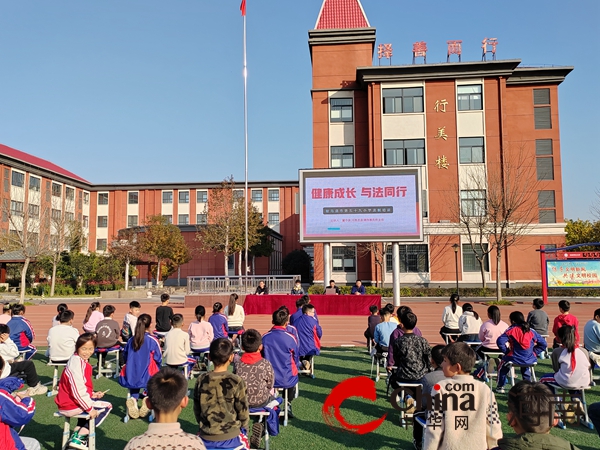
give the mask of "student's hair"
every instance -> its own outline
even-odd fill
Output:
[[[600,308],[598,309],[596,309],[593,314],[593,318],[597,317],[595,316],[600,316]]]
[[[279,308],[279,309],[275,311],[272,315],[272,321],[273,325],[278,326],[283,326],[288,322],[289,318],[289,312],[287,309]]]
[[[96,345],[96,337],[94,333],[82,333],[78,338],[75,345],[75,353],[77,353],[80,348],[87,343],[91,341],[92,341],[95,349]]]
[[[213,313],[217,313],[222,310],[223,306],[220,302],[215,302],[213,305]]]
[[[412,310],[410,307],[403,305],[404,306],[400,306],[396,312],[397,316],[399,319],[405,314],[409,312],[412,312]]]
[[[469,303],[465,303],[462,308],[463,308],[463,312],[472,312],[476,320],[479,319],[479,315],[473,310],[473,306]]]
[[[410,312],[404,314],[400,317],[400,321],[403,326],[408,330],[412,330],[416,327],[417,321],[417,317],[414,313]]]
[[[238,298],[238,296],[236,293],[232,293],[229,298],[228,309],[228,316],[232,316],[234,314]]]
[[[171,319],[171,322],[174,327],[178,327],[182,325],[184,321],[184,318],[182,314],[176,313],[178,314],[174,314]]]
[[[221,366],[225,364],[229,359],[233,352],[233,346],[230,340],[226,338],[218,338],[213,340],[210,346],[209,353],[210,360],[212,361],[215,366]]]
[[[300,279],[296,279],[294,282],[294,284],[302,283],[301,282],[301,280]]]
[[[6,311],[11,310],[11,306],[10,302],[6,302],[4,303],[2,308],[3,312]]]
[[[379,315],[382,316],[389,315],[391,314],[389,310],[386,308],[384,307],[379,310]]]
[[[103,313],[104,317],[110,317],[111,314],[115,314],[114,313],[116,309],[113,305],[107,305],[103,307]]]
[[[67,323],[73,319],[75,315],[73,311],[67,309],[67,310],[61,312],[59,316],[59,322],[62,323]]]
[[[335,280],[330,280],[329,283],[330,285],[332,282],[335,283]]]
[[[526,321],[522,312],[518,311],[513,311],[509,316],[510,321],[515,325],[520,327],[524,333],[530,331],[530,326],[527,321]]]
[[[305,314],[310,310],[314,310],[314,305],[308,303],[302,306],[302,313]]]
[[[131,301],[129,304],[129,308],[131,309],[136,308],[140,309],[141,308],[141,304],[137,301]]]
[[[88,322],[92,314],[92,313],[100,308],[100,303],[98,302],[92,302],[90,306],[88,308],[83,322],[84,324]]]
[[[11,312],[12,316],[16,316],[21,314],[22,313],[24,314],[26,310],[26,309],[25,305],[16,303],[11,306]]]
[[[523,380],[515,384],[508,393],[507,400],[508,411],[513,414],[513,420],[517,420],[519,425],[525,432],[542,434],[547,432],[552,427],[552,423],[548,419],[554,407],[551,403],[553,395],[550,389],[542,383]]]
[[[278,309],[278,310],[282,310],[286,312],[289,316],[289,310],[286,305],[281,305]]]
[[[301,297],[297,299],[295,303],[297,308],[299,308],[309,303],[310,300],[309,299],[308,295],[302,295]]]
[[[557,330],[557,336],[560,340],[563,346],[567,349],[569,353],[573,353],[575,350],[577,342],[575,336],[575,328],[569,325],[564,325]]]
[[[370,313],[372,313],[372,314],[377,312],[378,311],[378,307],[375,305],[371,305],[369,308]]]
[[[0,324],[0,334],[4,334],[6,333],[10,334],[10,329],[8,325],[4,324]]]
[[[544,302],[542,298],[535,298],[533,301],[533,305],[535,309],[542,309],[544,306]]]
[[[169,300],[170,298],[169,294],[165,293],[163,293],[162,295],[161,293],[160,301],[163,303]]]
[[[199,306],[196,306],[194,313],[197,320],[200,322],[201,320],[205,315],[206,314],[205,307],[201,305],[197,305]]]
[[[394,314],[395,307],[394,306],[392,303],[385,303],[387,304],[383,307],[389,310],[392,315]]]
[[[153,409],[162,413],[169,413],[174,411],[181,402],[182,399],[187,395],[188,383],[183,374],[178,370],[168,367],[162,367],[159,371],[150,378],[147,384],[147,394]]]
[[[487,311],[488,317],[493,321],[494,325],[498,325],[501,320],[501,315],[500,310],[497,305],[492,305],[488,307]]]
[[[570,311],[570,302],[566,300],[560,300],[558,304],[559,308],[566,312]]]
[[[58,321],[60,321],[61,313],[64,311],[68,309],[68,308],[67,304],[63,303],[61,303],[57,305],[57,314],[55,318]]]
[[[361,282],[362,285],[362,281],[359,279],[357,279],[355,283],[355,284],[359,282]]]
[[[262,343],[262,337],[260,333],[255,329],[248,329],[242,334],[241,338],[241,342],[242,348],[244,352],[251,353],[258,352],[259,348]]]
[[[151,315],[146,314],[142,314],[138,317],[134,333],[133,342],[132,346],[134,351],[138,351],[144,343],[145,335],[146,331],[150,328],[152,321]]]
[[[444,357],[444,353],[445,345],[437,345],[432,348],[431,353],[431,357],[435,363],[438,367],[442,364]]]
[[[455,313],[456,312],[457,304],[460,299],[459,295],[455,293],[452,293],[449,300],[451,303],[451,308],[453,313]]]
[[[444,348],[443,354],[448,360],[451,365],[460,364],[462,371],[468,374],[473,369],[476,359],[475,351],[465,342],[453,342]]]

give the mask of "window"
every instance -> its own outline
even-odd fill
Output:
[[[56,183],[52,183],[52,196],[57,197],[61,197],[62,191],[62,187],[61,185]]]
[[[28,206],[28,213],[30,218],[39,218],[40,205],[30,204]]]
[[[9,169],[5,168],[4,171],[4,179],[3,177],[4,183],[4,192],[6,193],[10,191],[9,178],[9,173],[10,173]],[[6,214],[6,211],[4,211],[3,214]]]
[[[278,226],[279,224],[279,213],[269,213],[268,216],[268,222],[270,226]]]
[[[539,156],[536,160],[536,164],[537,180],[554,180],[553,165],[553,157],[549,157],[539,158]]]
[[[83,226],[84,228],[88,228],[89,226],[89,216],[85,215],[83,217]]]
[[[196,190],[197,199],[197,203],[206,203],[207,201],[208,192],[205,190],[198,190],[197,192]]]
[[[279,189],[269,189],[268,192],[268,201],[279,201]]]
[[[66,187],[65,192],[65,196],[67,200],[72,200],[72,202],[75,198],[75,192],[74,188]]]
[[[330,98],[330,122],[351,122],[353,119],[353,98]]]
[[[61,210],[56,209],[52,209],[51,212],[51,216],[53,220],[61,220],[62,216],[62,214]]]
[[[75,218],[74,213],[70,212],[65,212],[65,220],[68,222],[73,222]]]
[[[486,212],[486,190],[461,190],[460,194],[461,200],[461,214],[466,217],[484,216]]]
[[[108,205],[108,193],[98,193],[98,204],[101,205]]]
[[[39,192],[41,188],[41,182],[40,178],[34,177],[30,175],[29,182],[29,189],[33,191]]]
[[[83,200],[84,204],[88,205],[89,203],[89,194],[88,192],[84,192],[83,195]]]
[[[350,168],[354,167],[353,156],[353,146],[331,146],[331,168]]]
[[[539,210],[539,223],[556,223],[556,212],[553,208],[552,210]]]
[[[544,88],[542,89],[533,89],[533,95],[534,105],[550,105],[550,89],[548,88]]]
[[[138,216],[136,215],[128,215],[127,218],[127,226],[128,228],[137,227],[138,225]]]
[[[82,190],[78,191],[78,208],[81,209],[83,205],[82,206],[83,192],[81,191]]]
[[[162,203],[165,204],[169,204],[173,203],[173,192],[171,191],[163,191],[162,196]]]
[[[108,225],[108,217],[106,216],[98,216],[98,220],[97,225],[98,228],[106,228]]]
[[[425,273],[429,271],[428,264],[428,251],[427,244],[419,244],[415,245],[399,245],[400,267],[400,273]],[[386,272],[391,273],[393,268],[392,259],[392,249],[389,245],[386,251]]]
[[[179,199],[179,203],[189,203],[189,191],[179,191],[178,194]]]
[[[551,117],[550,96],[550,88],[544,88],[542,89],[533,89],[534,118],[535,129],[552,129]]]
[[[460,163],[466,164],[469,163],[484,163],[484,141],[483,137],[471,137],[469,138],[459,138],[459,147]]]
[[[23,202],[15,201],[11,201],[10,205],[11,215],[16,216],[22,216],[24,211],[24,206]]]
[[[383,89],[383,114],[404,113],[412,113],[423,112],[423,87],[417,87],[415,88],[403,88]]]
[[[181,225],[188,225],[189,223],[189,215],[187,214],[179,214],[178,217],[178,224]]]
[[[543,190],[538,192],[538,207],[540,208],[539,213],[539,223],[556,223],[556,217],[555,204],[555,191],[551,190]]]
[[[477,110],[482,110],[482,85],[463,85],[461,86],[457,86],[458,106],[458,111]]]
[[[128,204],[138,204],[139,198],[139,192],[135,191],[136,192],[128,192]]]
[[[336,246],[332,248],[332,272],[356,272],[356,252],[354,246]]]
[[[167,223],[172,224],[172,215],[162,215],[167,219]]]
[[[207,214],[197,214],[197,218],[196,223],[199,225],[206,225],[207,223]]]
[[[235,200],[239,200],[244,198],[244,193],[243,189],[233,189],[232,193],[233,195],[233,199]]]
[[[24,186],[24,180],[25,176],[24,173],[18,172],[17,172],[13,170],[12,173],[12,184],[13,186],[22,187]]]
[[[425,165],[425,141],[422,139],[416,139],[412,140],[384,140],[384,165]]]
[[[96,248],[97,251],[106,251],[107,247],[107,239],[97,239],[97,243]]]
[[[540,139],[536,140],[536,156],[545,156],[552,155],[553,153],[553,143],[552,139]]]
[[[263,196],[263,194],[262,189],[258,189],[256,190],[252,190],[251,193],[251,198],[253,202],[262,202]]]
[[[478,244],[474,244],[475,252],[470,244],[463,244],[462,247],[463,271],[466,272],[480,272],[481,270],[480,264],[476,256],[477,255],[483,255],[483,261],[484,271],[489,272],[488,248],[487,244]]]

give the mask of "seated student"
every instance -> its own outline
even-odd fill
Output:
[[[510,438],[505,437],[498,440],[498,448],[502,450],[521,450],[525,449],[532,450],[580,450],[561,437],[549,434],[554,422],[554,403],[552,393],[547,387],[541,383],[532,382],[523,380],[515,384],[508,393],[508,411],[507,415],[508,423],[518,435]]]
[[[427,408],[427,398],[425,394],[430,395],[433,386],[440,381],[446,378],[442,369],[443,355],[445,347],[444,345],[436,345],[431,350],[431,358],[430,362],[433,370],[425,375],[422,379],[422,386],[421,390],[422,394],[422,404],[417,406],[418,412],[415,414],[425,415]],[[416,448],[416,450],[421,450],[422,446],[423,427],[419,426],[413,426],[413,444]]]
[[[303,296],[297,299],[295,303],[297,309],[294,313],[290,315],[289,321],[290,325],[294,325],[295,321],[300,317],[303,315],[302,310],[303,306],[309,303],[309,296],[307,295],[303,295]]]
[[[219,302],[215,302],[213,305],[213,312],[208,321],[213,326],[214,339],[223,338],[228,338],[229,331],[227,317],[223,313],[223,305]]]
[[[147,431],[143,435],[132,438],[123,450],[139,450],[167,448],[172,449],[195,449],[202,450],[206,448],[200,437],[184,432],[181,428],[178,418],[183,409],[187,407],[189,400],[187,396],[188,382],[180,371],[164,366],[160,371],[151,377],[147,386],[148,396],[145,400],[148,409],[154,410],[155,421],[149,424]]]
[[[52,322],[52,327],[54,327],[60,325],[60,316],[63,311],[68,310],[68,306],[64,303],[61,303],[57,305],[57,315],[53,317]]]
[[[458,324],[461,334],[458,340],[461,341],[476,341],[478,338],[479,331],[482,325],[482,322],[478,314],[473,309],[472,305],[468,303],[465,303],[462,308],[464,313],[459,318]]]
[[[171,327],[171,319],[174,313],[172,308],[168,306],[170,302],[170,298],[169,294],[163,293],[160,299],[162,304],[156,308],[155,316],[156,322],[155,328],[158,333],[163,335],[170,331]]]
[[[540,298],[535,298],[532,303],[533,310],[528,313],[527,320],[531,328],[538,332],[541,336],[547,336],[548,334],[549,318],[546,312],[541,309],[544,307],[544,301]]]
[[[401,324],[400,323],[399,319],[394,313],[395,308],[393,304],[391,303],[387,303],[383,306],[390,311],[390,321],[397,325]]]
[[[291,294],[294,295],[304,295],[305,293],[302,287],[301,282],[299,279],[297,279],[291,291]]]
[[[500,351],[496,342],[497,340],[506,330],[509,327],[507,323],[501,320],[501,316],[500,309],[494,305],[490,305],[487,310],[488,320],[482,324],[479,330],[478,336],[482,344],[477,350],[477,352],[483,359],[483,352],[497,352]]]
[[[127,342],[133,335],[136,327],[137,321],[141,311],[141,304],[137,301],[133,301],[129,303],[129,312],[125,315],[121,331],[121,337],[123,342]]]
[[[378,312],[378,307],[375,305],[371,305],[369,308],[370,314],[368,317],[368,326],[364,333],[364,336],[367,340],[367,347],[370,348],[374,343],[374,333],[376,325],[381,322],[381,318]]]
[[[295,326],[298,332],[299,340],[299,354],[302,366],[304,370],[310,370],[310,360],[312,356],[319,355],[321,346],[320,341],[322,334],[322,329],[314,313],[314,306],[310,304],[306,304],[302,308],[303,315],[297,319]]]
[[[462,314],[462,307],[458,305],[460,298],[458,294],[455,293],[450,296],[450,302],[451,304],[445,307],[442,316],[443,326],[440,330],[440,334],[445,342],[447,338],[446,338],[445,334],[451,334],[456,335],[460,334],[460,330],[458,327],[458,323],[459,319]],[[456,341],[459,336],[449,336],[450,341]]]
[[[231,293],[229,299],[229,304],[224,307],[223,314],[226,316],[228,324],[228,335],[232,340],[234,347],[238,347],[239,345],[237,341],[239,333],[243,333],[244,329],[243,327],[245,319],[245,312],[243,306],[238,304],[238,295],[235,293]]]
[[[522,313],[518,311],[513,311],[509,317],[511,325],[497,340],[497,344],[499,348],[504,354],[498,368],[498,377],[496,391],[498,393],[505,393],[504,387],[510,367],[510,363],[522,365],[532,364],[536,362],[537,356],[545,350],[547,346],[545,339],[534,330],[531,330]],[[531,380],[531,371],[529,367],[521,367],[521,373],[524,379]]]
[[[46,394],[48,390],[47,386],[42,385],[40,381],[33,361],[14,361],[19,354],[18,350],[16,346],[9,337],[8,325],[0,324],[0,358],[2,359],[4,372],[0,374],[0,379],[8,377],[18,377],[24,379],[29,387],[27,390],[27,396],[42,395]]]
[[[291,408],[291,403],[295,395],[295,387],[298,382],[299,352],[299,348],[297,338],[286,329],[289,321],[289,313],[287,309],[281,308],[273,313],[272,318],[273,328],[262,336],[263,350],[263,357],[269,361],[273,366],[275,378],[274,387],[277,389],[288,389],[288,417],[294,418]]]
[[[269,290],[264,281],[260,281],[258,286],[256,289],[254,294],[257,295],[267,295],[269,294]]]
[[[232,342],[225,338],[217,338],[211,343],[209,356],[215,367],[214,371],[202,374],[198,377],[194,390],[194,414],[199,426],[199,435],[202,439],[207,449],[224,448],[249,449],[246,435],[249,423],[249,412],[246,383],[241,377],[229,372],[228,368],[234,358]]]
[[[260,352],[263,350],[262,337],[258,331],[254,329],[249,329],[241,337],[242,348],[244,352],[241,356],[234,358],[234,372],[242,378],[246,383],[249,408],[267,408],[272,410],[279,406],[279,402],[274,395],[274,373],[273,368],[270,362],[262,357]],[[259,422],[255,422],[252,428],[252,433],[250,441],[252,447],[259,448],[264,426]],[[278,424],[278,410],[275,419],[276,424]]]
[[[285,326],[285,330],[293,336],[298,344],[299,345],[300,340],[298,331],[296,327],[294,326],[288,321],[287,325]],[[278,308],[278,310],[282,310],[287,314],[290,319],[292,317],[291,316],[288,308],[284,305],[283,305]],[[316,310],[315,312],[315,318],[316,316]]]
[[[363,287],[361,280],[357,280],[354,286],[352,286],[351,291],[351,295],[366,295],[366,290],[364,285]]]
[[[83,322],[83,331],[90,333],[95,333],[97,323],[102,320],[103,320],[104,316],[100,310],[100,306],[101,306],[99,302],[92,302],[88,308]]]
[[[391,334],[389,340],[389,347],[393,347],[393,343],[400,337],[405,333],[400,323],[394,330]],[[398,308],[397,314],[400,319],[405,314],[412,311],[411,307],[406,306],[402,306]],[[393,352],[389,351],[387,359],[387,367],[392,367],[396,365],[394,357]],[[413,328],[413,334],[417,336],[422,336],[422,333],[418,327]]]
[[[26,360],[30,360],[37,351],[36,347],[32,343],[35,337],[35,333],[31,324],[24,316],[26,310],[25,305],[19,304],[14,304],[11,309],[12,317],[7,325],[10,329],[10,338],[17,346],[19,352],[27,351],[24,356]]]
[[[596,365],[600,366],[600,308],[594,311],[593,318],[585,324],[584,331],[584,347],[589,353],[590,358]]]
[[[203,320],[205,316],[205,307],[199,304],[195,309],[195,313],[196,321],[191,322],[188,328],[188,333],[190,337],[190,346],[193,353],[203,353],[208,352],[211,343],[214,339],[214,330],[212,325],[210,322]]]
[[[390,337],[392,333],[396,327],[396,323],[390,322],[390,312],[387,308],[383,308],[379,311],[381,318],[381,323],[376,326],[375,330],[374,339],[376,344],[375,349],[377,354],[382,354],[388,352]]]
[[[424,450],[454,450],[458,449],[471,450],[492,449],[497,446],[497,442],[502,436],[502,431],[496,399],[487,384],[475,381],[470,373],[475,363],[476,357],[474,350],[467,344],[463,342],[456,342],[448,345],[445,349],[443,355],[442,369],[447,379],[442,383],[438,383],[439,389],[432,389],[430,395],[448,399],[448,407],[437,411],[433,400],[432,409],[427,411],[427,425],[425,429]],[[470,392],[462,394],[458,401],[454,403],[454,398],[459,397],[456,392],[464,391],[464,386],[469,386]],[[467,408],[451,407],[451,403],[458,404],[463,404]]]
[[[51,361],[57,363],[66,363],[70,357],[74,354],[76,342],[79,337],[79,331],[72,326],[74,318],[74,313],[70,310],[66,310],[60,313],[60,324],[51,328],[48,332],[47,340],[48,344],[48,356]]]
[[[172,324],[172,328],[167,334],[165,338],[165,342],[163,354],[165,362],[169,367],[176,368],[186,365],[188,366],[188,376],[191,376],[191,369],[197,361],[189,356],[191,351],[189,334],[182,330],[184,319],[182,314],[174,314],[171,320]]]
[[[431,349],[426,339],[413,333],[417,323],[417,316],[411,312],[401,315],[401,324],[404,334],[395,341],[389,352],[393,352],[397,367],[396,371],[392,373],[390,383],[411,383],[422,382],[422,378],[429,372],[431,368],[430,361]],[[392,367],[388,366],[387,369],[392,372]]]
[[[9,302],[5,302],[2,306],[2,310],[0,312],[0,324],[7,324],[11,318],[12,314],[11,313],[11,305]]]
[[[27,395],[27,391],[13,392],[22,386],[22,382],[17,378],[9,377],[8,373],[10,369],[7,370],[4,360],[0,357],[0,443],[3,443],[2,449],[11,450],[15,449],[22,450],[40,450],[41,447],[38,441],[32,438],[19,436],[19,429],[30,422],[34,415],[36,406],[34,400]]]
[[[553,348],[559,347],[561,343],[557,335],[559,328],[565,325],[569,325],[575,328],[575,333],[576,343],[580,343],[580,339],[578,331],[578,320],[576,316],[570,314],[570,302],[565,300],[561,300],[558,304],[560,314],[555,318],[553,326],[552,331],[555,336]]]
[[[106,349],[118,348],[119,344],[121,343],[120,338],[120,327],[117,321],[113,319],[115,307],[111,305],[106,305],[103,309],[103,313],[104,319],[98,322],[96,326],[96,342],[97,348]]]

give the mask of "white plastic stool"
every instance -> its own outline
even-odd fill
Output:
[[[67,448],[70,435],[70,419],[75,418],[79,419],[82,418],[88,421],[88,427],[89,431],[88,440],[88,450],[96,450],[96,444],[95,420],[90,418],[89,414],[85,413],[69,417],[65,416],[59,412],[55,412],[53,417],[63,417],[64,419],[62,446],[63,450]],[[99,414],[105,410],[98,410]]]

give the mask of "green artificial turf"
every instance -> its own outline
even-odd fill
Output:
[[[370,358],[364,348],[333,348],[323,350],[321,356],[316,358],[315,379],[301,376],[299,397],[293,403],[293,411],[296,417],[290,420],[287,427],[281,426],[279,436],[271,438],[271,449],[301,450],[314,449],[412,449],[412,429],[404,429],[399,426],[399,416],[386,398],[386,384],[384,378],[377,383],[377,400],[373,402],[359,397],[350,398],[342,404],[342,413],[348,422],[357,424],[372,421],[387,413],[386,419],[381,426],[369,434],[359,435],[329,427],[323,419],[322,407],[326,397],[339,382],[345,379],[362,375],[370,376]],[[94,381],[94,390],[110,390],[103,399],[113,404],[113,410],[111,414],[97,431],[97,450],[122,449],[130,438],[143,433],[148,428],[146,419],[132,420],[124,424],[126,390],[118,385],[115,379],[102,378]],[[23,429],[21,435],[37,438],[44,449],[59,449],[62,435],[62,419],[53,417],[57,409],[53,397],[37,396],[37,408],[34,420]],[[600,439],[596,432],[580,426],[572,425],[567,430],[553,429],[552,433],[565,438],[583,450],[600,449]],[[185,432],[196,433],[197,427],[191,403],[180,415],[180,422]],[[42,348],[34,360],[43,383],[51,382],[52,368],[45,366]],[[514,435],[506,420],[506,394],[498,396],[504,435]],[[588,404],[600,401],[600,386],[585,392]],[[542,360],[535,369],[538,376],[551,372],[549,360]],[[195,380],[189,382],[192,389]]]

